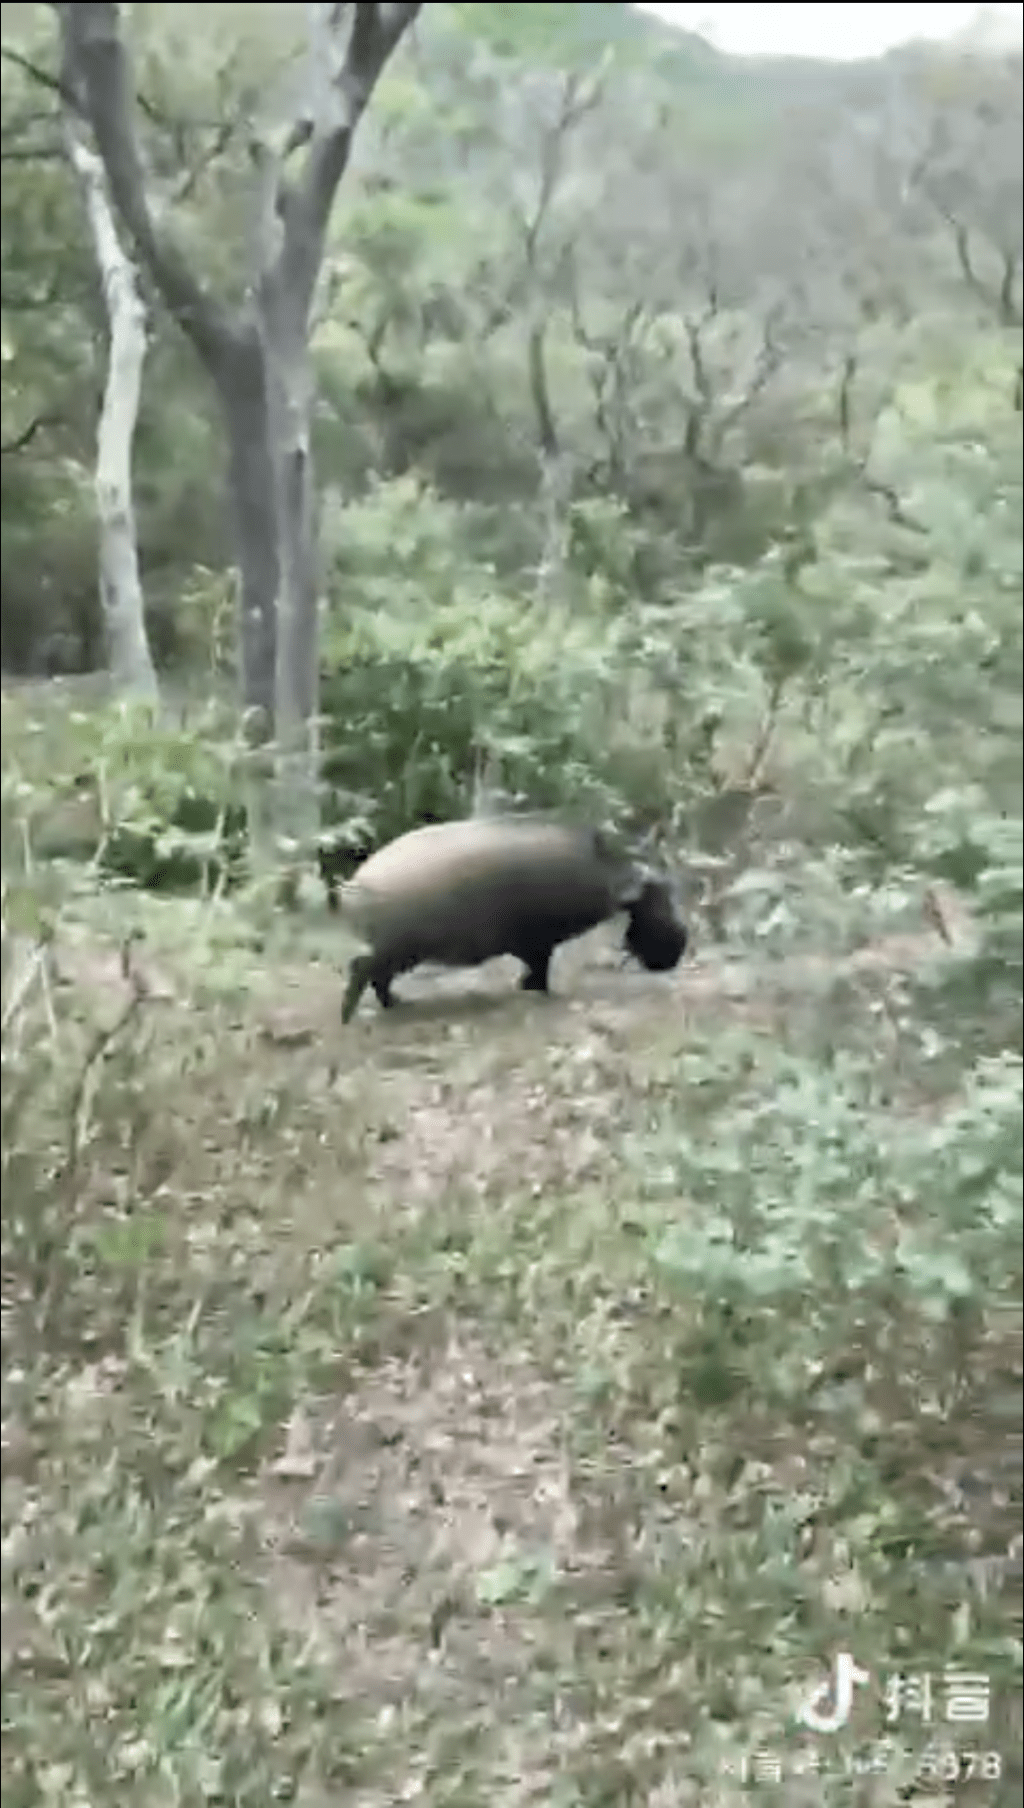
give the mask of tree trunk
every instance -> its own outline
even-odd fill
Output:
[[[276,272],[261,285],[260,320],[266,378],[269,461],[272,471],[278,559],[275,689],[275,735],[277,746],[277,821],[287,825],[288,839],[307,852],[318,828],[318,570],[316,493],[311,446],[312,371],[308,349],[305,297],[291,288],[284,273]]]
[[[132,448],[138,414],[146,343],[146,319],[132,263],[121,247],[109,201],[102,161],[83,140],[72,119],[66,125],[67,154],[81,185],[102,282],[109,326],[108,366],[99,425],[95,485],[99,530],[99,588],[110,672],[116,691],[155,702],[158,697],[158,684],[146,631],[132,492]]]
[[[54,7],[61,29],[63,74],[92,127],[115,205],[136,250],[216,385],[229,439],[229,467],[240,550],[243,701],[261,711],[263,729],[273,728],[280,754],[278,799],[290,838],[303,845],[317,826],[317,777],[318,599],[315,497],[310,449],[311,369],[308,348],[309,317],[335,195],[349,161],[355,131],[385,65],[420,10],[419,0],[308,7],[310,53],[306,88],[283,140],[251,134],[250,155],[260,177],[255,259],[247,301],[240,315],[230,313],[196,277],[167,223],[150,208],[145,164],[136,134],[134,81],[121,34],[121,7],[80,1]]]
[[[278,556],[274,472],[268,447],[267,406],[262,347],[255,331],[233,342],[227,354],[211,366],[228,444],[228,480],[240,581],[239,614],[240,683],[242,706],[251,713],[250,734],[253,742],[272,738],[275,726],[276,614],[278,582]]]

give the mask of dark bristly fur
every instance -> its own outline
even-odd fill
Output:
[[[629,915],[624,947],[651,972],[674,969],[686,949],[687,935],[668,882],[611,853],[598,833],[535,818],[473,818],[414,830],[372,854],[337,892],[341,912],[369,947],[351,963],[342,1009],[343,1023],[350,1021],[367,986],[372,987],[382,1008],[390,1005],[393,978],[426,961],[451,967],[474,966],[500,955],[514,955],[524,963],[523,989],[546,992],[553,949],[625,910]]]

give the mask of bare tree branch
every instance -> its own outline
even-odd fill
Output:
[[[337,1],[308,7],[310,31],[311,106],[308,112],[297,117],[286,140],[277,178],[274,207],[283,227],[275,275],[287,267],[290,287],[303,320],[307,320],[322,259],[327,225],[336,190],[349,159],[354,133],[388,58],[420,10],[420,0],[389,4],[353,0],[351,25],[345,43],[343,27],[349,8]],[[284,164],[303,147],[307,151],[302,171],[292,183],[286,180]]]
[[[559,454],[560,442],[547,377],[545,354],[545,326],[536,321],[530,328],[528,339],[528,372],[530,393],[536,419],[541,452],[545,459],[553,459]]]
[[[245,122],[241,107],[234,115],[223,120],[213,131],[209,142],[200,154],[190,161],[183,156],[182,161],[186,166],[186,172],[174,193],[174,201],[179,205],[193,196],[203,177],[239,134]]]
[[[635,298],[625,309],[614,332],[598,334],[588,328],[583,317],[575,259],[567,261],[570,324],[575,341],[588,355],[588,377],[593,395],[595,424],[607,448],[608,478],[614,485],[622,482],[625,473],[624,420],[625,364],[639,329],[646,319],[646,304]]]
[[[860,361],[856,351],[850,351],[843,358],[838,391],[838,423],[840,442],[844,452],[850,460],[854,476],[861,482],[866,492],[883,503],[889,521],[907,531],[919,535],[927,532],[926,528],[906,512],[899,494],[895,487],[871,473],[868,468],[870,450],[859,456],[854,448],[854,400],[856,380],[860,371]]]
[[[782,309],[780,305],[767,310],[762,329],[762,342],[755,359],[753,371],[744,389],[734,402],[722,410],[717,427],[719,440],[736,424],[763,392],[782,366],[783,350],[776,337],[776,329],[782,317]]]
[[[853,389],[859,365],[857,353],[852,351],[847,353],[843,360],[838,393],[838,422],[840,442],[844,450],[848,452],[851,446],[853,423]]]
[[[148,197],[146,172],[135,128],[134,82],[120,28],[120,7],[105,0],[54,5],[60,28],[63,60],[61,83],[74,96],[70,103],[88,116],[106,172],[115,206],[163,298],[207,365],[217,363],[229,350],[235,334],[228,314],[194,276],[166,225],[155,220]]]
[[[25,428],[11,440],[5,441],[0,446],[0,453],[4,456],[13,455],[25,450],[37,433],[48,427],[63,424],[62,417],[54,412],[43,412],[33,418]]]
[[[1022,324],[1021,305],[1017,294],[1021,271],[1021,252],[1003,248],[1000,252],[1001,274],[998,284],[986,284],[977,271],[969,228],[944,209],[940,209],[951,228],[959,266],[967,284],[979,299],[995,312],[1002,325],[1016,327]]]
[[[599,104],[603,93],[603,69],[586,74],[579,71],[568,72],[563,82],[555,118],[541,138],[539,178],[536,196],[529,211],[512,204],[522,236],[527,309],[530,316],[527,347],[528,381],[542,457],[549,462],[560,455],[560,440],[547,370],[546,342],[549,310],[542,296],[541,254],[544,231],[565,165],[566,151],[572,131]],[[560,270],[566,265],[568,253],[563,249],[558,261]],[[501,321],[492,309],[491,332]]]
[[[541,235],[564,168],[566,150],[570,133],[600,102],[603,92],[602,72],[598,71],[588,76],[571,71],[564,80],[557,116],[541,143],[540,178],[536,200],[529,216],[516,209],[524,237],[525,260],[529,269],[535,271]]]
[[[908,182],[950,229],[957,264],[968,288],[1004,327],[1019,328],[1024,314],[1020,290],[1022,266],[1021,223],[1021,67],[1019,58],[979,66],[973,73],[984,84],[967,93],[959,106],[944,109],[932,118],[923,149],[915,161]],[[999,271],[986,279],[980,267],[982,249]]]
[[[66,79],[66,74],[56,75],[8,43],[0,46],[0,57],[22,71],[37,85],[51,93],[65,106],[77,112],[81,111],[80,97],[75,86]]]

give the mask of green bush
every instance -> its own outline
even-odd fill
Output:
[[[499,584],[494,569],[473,556],[457,510],[412,481],[384,484],[345,511],[332,568],[330,616],[325,637],[322,697],[328,818],[359,841],[385,839],[416,822],[459,814],[469,808],[480,778],[512,801],[670,825],[707,775],[703,769],[709,709],[757,694],[758,677],[738,648],[739,618],[729,604],[725,582],[700,601],[641,608],[580,587],[572,570],[555,597],[511,593]]]
[[[247,845],[242,746],[225,713],[213,707],[181,725],[171,725],[145,708],[106,703],[89,709],[47,707],[45,699],[30,699],[18,711],[17,728],[6,737],[2,799],[4,850],[19,864],[90,866],[101,880],[162,892],[211,892],[236,885],[244,874]]]

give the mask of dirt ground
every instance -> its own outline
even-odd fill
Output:
[[[730,1719],[694,1721],[693,1703],[715,1696],[707,1664],[720,1663],[747,1743],[771,1748],[779,1723],[809,1679],[802,1641],[763,1643],[756,1603],[747,1629],[736,1625],[729,1566],[767,1504],[823,1500],[833,1459],[803,1436],[777,1435],[759,1417],[697,1418],[686,1432],[658,1368],[663,1308],[651,1295],[608,1182],[609,1149],[670,1085],[688,1038],[740,1030],[782,1040],[814,1020],[835,981],[884,989],[946,945],[929,927],[835,961],[807,958],[764,964],[701,950],[675,974],[656,978],[626,968],[606,935],[594,935],[558,956],[551,1000],[517,993],[514,962],[466,973],[408,975],[393,1013],[366,1002],[349,1029],[340,1028],[341,973],[328,961],[249,962],[244,995],[219,1007],[219,1057],[208,1086],[190,1089],[185,1140],[195,1151],[195,1197],[217,1200],[217,1214],[191,1231],[196,1265],[244,1256],[245,1291],[287,1301],[294,1343],[333,1341],[347,1352],[330,1388],[295,1375],[287,1414],[217,1510],[235,1522],[273,1625],[329,1685],[289,1774],[302,1808],[399,1802],[598,1805],[636,1802],[726,1808],[750,1797]],[[964,1431],[928,1455],[930,1488],[947,1500],[949,1527],[996,1523],[1019,1499],[1020,1444],[996,1448]],[[192,978],[172,951],[141,945],[129,966],[153,1003],[151,1035],[171,1041],[197,1011]],[[856,1587],[822,1524],[801,1548],[799,1575],[838,1626]],[[84,940],[61,947],[57,969],[104,1004],[131,996],[117,954]],[[972,1557],[967,1533],[956,1552],[960,1591],[1019,1585],[1020,1546],[988,1536]],[[854,1800],[841,1774],[787,1775],[785,1800],[795,1806]],[[916,1799],[896,1761],[885,1775],[862,1779],[856,1801],[878,1807]],[[302,1290],[346,1303],[336,1328],[301,1303]],[[287,1689],[275,1685],[271,1715],[293,1716]]]

